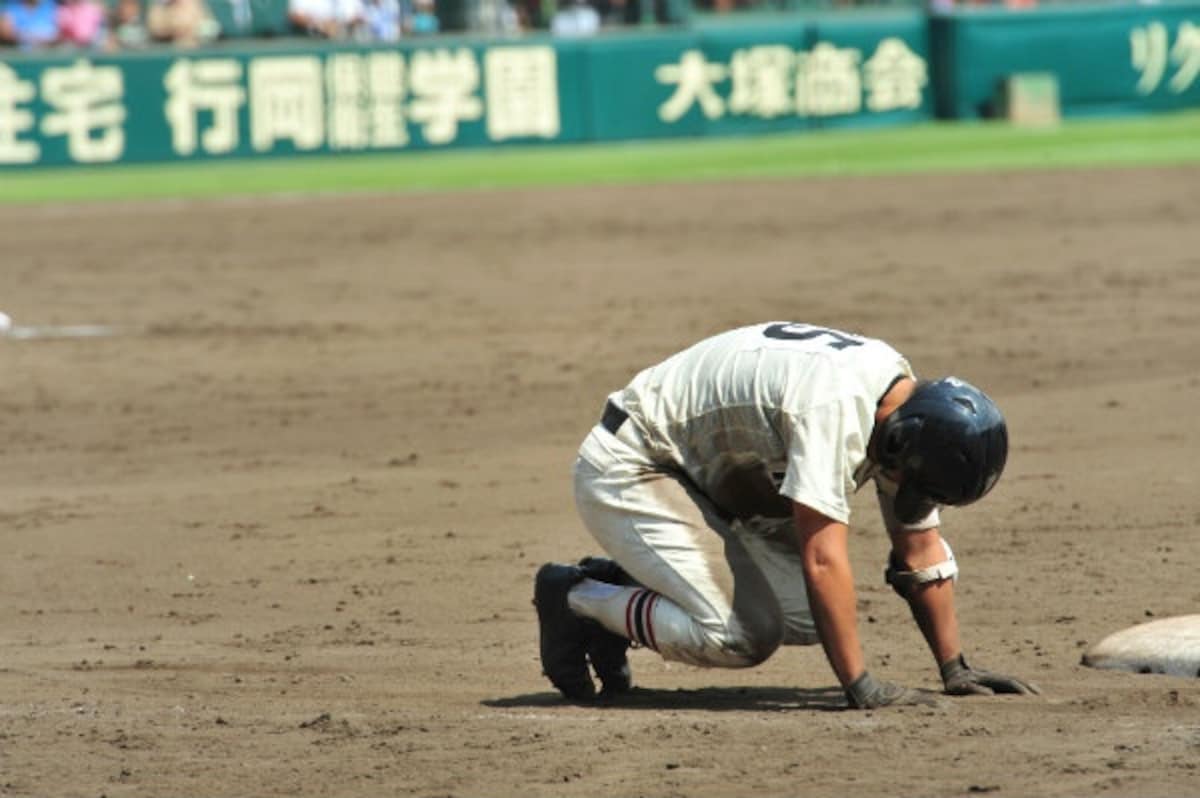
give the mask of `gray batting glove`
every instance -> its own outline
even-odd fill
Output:
[[[927,691],[912,689],[874,678],[868,672],[864,673],[844,690],[851,708],[860,709],[871,709],[888,706],[910,705],[937,706],[936,697]]]
[[[940,665],[940,671],[946,694],[959,696],[966,695],[989,695],[997,693],[1020,694],[1040,694],[1040,690],[1035,685],[1013,677],[973,668],[966,663],[962,654]]]

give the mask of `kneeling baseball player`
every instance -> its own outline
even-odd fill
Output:
[[[666,659],[707,667],[747,668],[763,662],[781,645],[821,644],[852,708],[931,703],[934,695],[877,679],[866,670],[857,628],[855,587],[848,555],[849,495],[873,480],[891,545],[885,580],[908,602],[950,695],[1038,692],[1020,679],[972,668],[962,656],[954,604],[955,558],[939,531],[938,505],[966,505],[984,496],[1000,478],[1007,456],[1007,425],[994,403],[974,386],[954,378],[918,382],[905,358],[884,342],[817,326],[778,322],[736,329],[707,339],[639,373],[626,388],[609,395],[601,420],[582,444],[574,471],[577,511],[609,558],[589,557],[576,564],[545,564],[536,574],[535,595],[543,672],[568,700],[590,700],[596,695],[593,670],[605,696],[627,691],[632,683],[626,652],[632,643],[654,650]]]

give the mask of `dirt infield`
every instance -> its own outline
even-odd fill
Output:
[[[1120,627],[1200,609],[1200,487],[1195,454],[1200,447],[1200,169],[1155,171],[753,183],[673,187],[2,210],[0,308],[24,324],[114,323],[120,335],[90,340],[0,341],[0,541],[0,796],[701,796],[1195,795],[1200,788],[1200,680],[1094,671],[1078,665],[1083,648]],[[939,708],[847,713],[819,649],[787,648],[753,671],[701,671],[632,652],[638,691],[621,706],[565,706],[539,673],[531,595],[536,565],[596,551],[574,516],[568,470],[606,395],[645,365],[710,332],[763,319],[803,320],[887,338],[925,375],[954,372],[990,390],[1008,414],[1014,447],[1005,479],[980,506],[947,514],[945,531],[960,558],[959,607],[968,652],[981,664],[1038,681],[1043,698],[949,699]],[[934,689],[938,676],[905,607],[881,581],[887,543],[869,496],[860,495],[852,543],[867,661],[877,675]]]

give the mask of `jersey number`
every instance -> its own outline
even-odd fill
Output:
[[[828,335],[832,340],[827,342],[830,347],[839,350],[864,344],[861,340],[852,337],[838,331],[801,324],[791,323],[781,323],[768,326],[763,332],[766,337],[779,340],[809,340]]]

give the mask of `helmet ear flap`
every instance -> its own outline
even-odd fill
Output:
[[[892,413],[884,422],[879,439],[877,456],[881,466],[888,470],[900,470],[921,426],[919,419],[910,417],[904,418],[902,413],[898,411]]]

